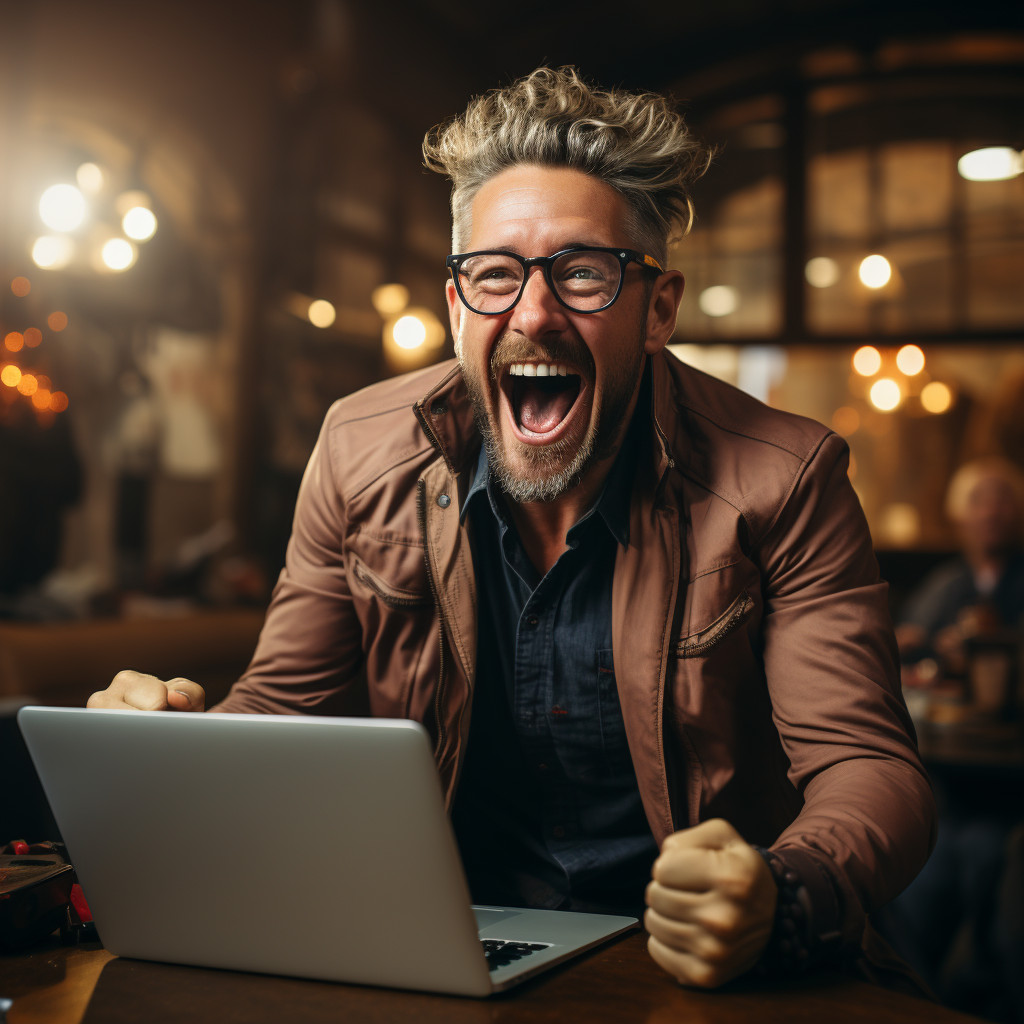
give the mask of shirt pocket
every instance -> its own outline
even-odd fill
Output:
[[[612,648],[597,650],[597,675],[598,719],[600,727],[602,747],[607,774],[613,778],[632,774],[633,770],[615,677]]]

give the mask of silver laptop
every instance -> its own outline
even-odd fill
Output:
[[[17,718],[106,948],[117,956],[473,996],[499,992],[637,925],[633,918],[472,905],[426,733],[417,722],[372,719],[126,711],[25,707]]]

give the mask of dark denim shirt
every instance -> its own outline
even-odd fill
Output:
[[[636,417],[596,505],[567,532],[568,549],[542,579],[527,555],[482,450],[461,514],[470,517],[479,594],[478,662],[467,751],[452,820],[475,902],[569,909],[639,910],[658,849],[644,814],[619,705],[612,655],[612,579],[617,545],[629,543],[629,509],[640,415]]]

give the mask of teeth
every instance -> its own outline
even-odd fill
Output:
[[[517,376],[567,376],[568,370],[564,364],[538,364],[530,363],[520,364],[510,364],[509,371],[510,375]]]

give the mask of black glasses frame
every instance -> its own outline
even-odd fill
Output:
[[[606,310],[616,302],[622,290],[626,266],[632,262],[638,263],[642,268],[660,274],[665,272],[655,257],[631,249],[590,246],[574,246],[545,257],[526,258],[507,250],[482,250],[459,254],[451,254],[446,257],[446,267],[451,273],[456,290],[462,303],[473,312],[479,315],[492,316],[503,315],[516,306],[525,290],[531,268],[539,266],[552,293],[560,304],[575,313],[590,314]],[[620,266],[620,277],[614,296],[604,305],[594,309],[582,310],[570,305],[560,296],[553,281],[552,268],[555,261],[565,256],[579,252],[599,252],[613,255],[618,259]],[[509,257],[520,263],[524,269],[523,278],[519,291],[513,301],[503,309],[494,311],[483,311],[475,309],[466,299],[459,280],[459,273],[463,262],[470,258],[484,255],[499,255]]]

